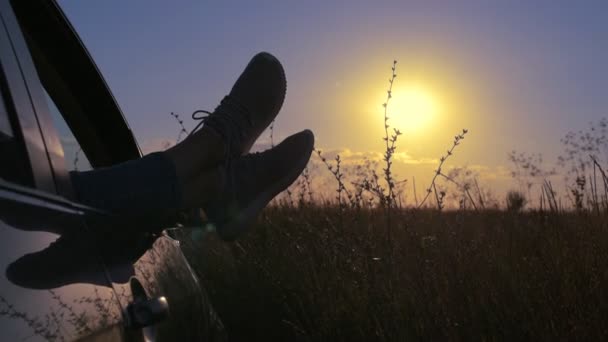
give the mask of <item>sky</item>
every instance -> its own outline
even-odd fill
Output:
[[[274,136],[278,140],[305,128],[313,129],[318,149],[342,153],[354,160],[361,156],[375,156],[383,150],[383,108],[393,60],[398,60],[393,105],[389,102],[389,124],[405,133],[398,140],[396,167],[402,178],[430,179],[438,159],[451,144],[454,135],[464,128],[470,131],[448,164],[452,167],[468,166],[482,173],[491,188],[493,179],[507,180],[510,166],[507,155],[513,150],[542,154],[552,163],[563,150],[560,140],[568,131],[583,129],[605,116],[608,103],[606,92],[608,49],[608,1],[215,1],[123,1],[111,0],[100,2],[60,0],[60,4],[92,55],[115,96],[143,149],[148,152],[162,147],[164,141],[175,139],[179,130],[169,114],[174,111],[186,118],[196,109],[213,109],[227,92],[251,57],[259,51],[270,51],[283,63],[288,81],[286,102],[276,121]],[[410,119],[412,108],[420,109],[424,121]],[[413,93],[415,98],[423,103],[412,107],[405,99]],[[268,134],[260,138],[261,145],[268,144]]]

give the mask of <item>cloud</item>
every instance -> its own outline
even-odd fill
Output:
[[[394,154],[394,160],[401,163],[408,164],[416,164],[437,165],[439,162],[439,160],[435,158],[414,158],[410,156],[407,152],[398,152]]]
[[[371,151],[353,151],[347,148],[342,149],[336,149],[322,150],[322,153],[325,158],[329,160],[334,160],[338,154],[340,156],[341,160],[347,164],[355,164],[360,163],[366,160],[381,161],[385,158],[383,152]],[[414,158],[406,152],[394,152],[393,157],[394,163],[424,165],[435,165],[439,163],[438,159],[432,158]]]
[[[329,160],[334,160],[339,155],[342,162],[349,163],[353,162],[357,163],[366,160],[364,159],[375,160],[382,160],[382,154],[378,152],[368,151],[354,151],[347,149],[329,149],[327,150],[323,149],[319,149],[324,157]]]

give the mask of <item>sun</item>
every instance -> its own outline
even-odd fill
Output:
[[[405,132],[412,133],[423,132],[435,120],[439,112],[439,101],[433,96],[431,92],[424,88],[419,86],[409,86],[407,87],[394,89],[392,93],[392,98],[388,105],[389,125]]]

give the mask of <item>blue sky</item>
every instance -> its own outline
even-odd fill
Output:
[[[561,151],[560,138],[570,130],[581,129],[605,116],[608,105],[606,90],[608,50],[608,1],[324,1],[107,1],[99,2],[62,0],[61,5],[96,61],[141,143],[152,148],[162,139],[173,139],[178,131],[168,112],[175,111],[187,117],[195,108],[213,109],[235,80],[252,55],[263,50],[274,53],[284,64],[288,81],[287,100],[277,122],[275,135],[282,137],[305,128],[313,129],[319,148],[361,152],[378,151],[383,147],[379,135],[382,126],[381,97],[386,88],[392,60],[398,59],[398,82],[420,82],[445,103],[441,114],[429,129],[404,135],[400,147],[413,161],[440,157],[458,129],[467,127],[471,132],[453,162],[495,168],[508,166],[506,155],[512,149],[544,153],[552,161]]]

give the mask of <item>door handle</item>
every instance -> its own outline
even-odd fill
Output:
[[[128,305],[126,310],[129,318],[129,326],[133,328],[142,328],[157,324],[168,317],[169,311],[169,307],[168,302],[164,296],[145,300],[132,302]]]
[[[133,297],[133,301],[127,305],[125,312],[127,326],[134,329],[152,326],[167,318],[169,314],[169,304],[167,300],[164,296],[153,298],[149,298],[140,282],[133,276],[130,281],[131,290]]]

